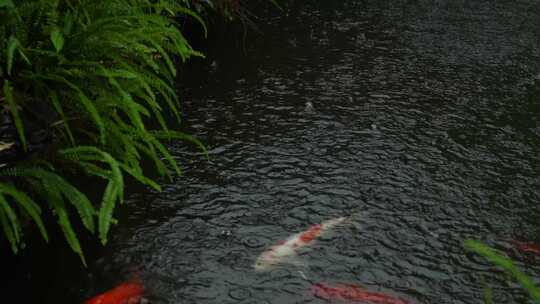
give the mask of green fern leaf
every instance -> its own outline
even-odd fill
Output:
[[[99,131],[100,137],[100,141],[103,145],[105,142],[105,135],[104,124],[102,120],[102,118],[98,111],[94,105],[86,95],[81,91],[78,93],[79,99],[91,117],[94,121]]]
[[[19,244],[20,242],[20,232],[21,230],[18,218],[15,212],[11,207],[7,201],[4,196],[0,196],[0,208],[2,208],[9,221],[12,233],[14,238],[15,244]]]
[[[27,64],[31,64],[30,61],[22,49],[21,43],[19,41],[16,37],[12,36],[9,39],[7,49],[7,71],[8,75],[11,75],[12,68],[14,63],[15,56],[15,52],[16,50],[19,54]]]
[[[79,164],[84,170],[87,174],[96,176],[105,179],[110,179],[111,177],[110,171],[102,168],[92,163],[84,162],[80,162]]]
[[[79,147],[70,148],[62,150],[59,152],[65,155],[73,155],[81,160],[92,161],[97,161],[107,163],[110,167],[110,174],[108,173],[101,175],[102,177],[106,177],[109,181],[104,192],[101,205],[98,216],[98,226],[99,236],[103,244],[106,244],[108,234],[112,220],[112,214],[117,201],[122,202],[123,200],[124,184],[122,172],[121,172],[119,163],[109,154],[95,147],[89,146],[77,146]],[[87,163],[85,168],[91,168]]]
[[[43,189],[44,190],[49,203],[55,212],[58,219],[58,224],[59,224],[70,247],[74,252],[78,254],[81,260],[86,268],[86,262],[79,241],[75,232],[72,226],[64,203],[61,194],[57,192],[51,187],[46,185]]]
[[[49,98],[52,104],[56,111],[60,116],[63,122],[68,138],[72,145],[75,145],[75,140],[69,124],[67,119],[64,113],[63,108],[60,103],[57,95],[54,91],[49,94]]]
[[[14,59],[14,55],[17,48],[19,44],[19,42],[16,38],[12,36],[9,40],[8,42],[7,51],[7,74],[10,75],[12,70]]]
[[[208,160],[209,156],[209,155],[207,150],[203,143],[199,140],[193,136],[182,132],[176,131],[151,131],[151,133],[159,139],[178,139],[186,141],[196,145],[203,153]]]
[[[489,247],[478,241],[472,240],[466,240],[464,243],[465,248],[474,252],[488,259],[492,263],[500,267],[510,274],[524,289],[528,291],[530,295],[536,302],[540,303],[540,288],[536,286],[532,280],[526,275],[520,271],[518,269],[510,259],[493,249]]]
[[[98,110],[93,103],[79,87],[63,77],[41,76],[44,78],[50,78],[64,83],[77,92],[78,99],[88,113],[90,117],[94,122],[99,132],[100,136],[100,141],[103,145],[105,142],[105,134],[104,123],[100,114]]]
[[[44,224],[41,219],[41,209],[38,204],[33,201],[29,196],[10,185],[2,183],[0,186],[0,192],[12,196],[15,200],[22,208],[32,219],[38,227],[43,238],[48,242],[48,236]]]
[[[12,1],[10,0],[0,0],[0,8],[8,7],[9,8],[14,8],[14,5]]]
[[[58,205],[54,207],[58,217],[58,222],[71,249],[78,254],[82,262],[85,267],[87,266],[83,252],[76,234],[72,227],[69,217],[64,206]]]
[[[110,229],[111,222],[112,218],[112,214],[117,200],[118,194],[119,189],[114,181],[110,181],[107,185],[104,193],[102,202],[99,214],[98,224],[99,236],[103,245],[107,244],[107,236]]]
[[[54,173],[37,167],[33,168],[15,168],[11,170],[5,170],[2,172],[6,175],[16,176],[33,177],[41,181],[42,186],[48,191],[51,191],[57,194],[62,198],[62,195],[75,207],[84,225],[89,231],[94,232],[94,219],[95,211],[92,204],[86,196],[60,176]],[[37,224],[44,238],[48,240],[44,227],[39,215],[41,211],[38,205],[34,202],[25,194],[16,190],[15,188],[5,184],[0,184],[0,192],[8,194],[14,197]]]
[[[141,173],[136,170],[135,170],[124,164],[121,164],[121,168],[128,173],[133,177],[142,183],[149,186],[158,191],[161,191],[161,187],[156,183],[150,179],[146,177]]]
[[[165,146],[156,139],[155,138],[152,142],[153,146],[157,148],[157,149],[169,163],[171,166],[175,171],[177,175],[181,175],[181,171],[176,161],[169,152]]]
[[[158,155],[155,150],[151,145],[148,147],[137,142],[134,142],[134,146],[140,151],[144,153],[144,155],[148,156],[153,161],[157,171],[159,175],[163,176],[166,175],[170,179],[172,179],[172,177],[168,171],[164,163],[158,156]]]
[[[13,96],[13,90],[9,82],[6,78],[4,81],[3,91],[6,99],[9,105],[18,134],[22,144],[25,151],[27,150],[26,137],[25,138],[23,123],[19,111],[18,106]]]
[[[4,232],[4,234],[9,242],[11,246],[11,248],[14,253],[18,253],[18,242],[17,242],[12,228],[8,222],[8,220],[5,212],[3,208],[0,208],[0,223]],[[5,201],[4,197],[0,195],[0,200],[4,200]]]
[[[178,6],[176,7],[176,12],[184,14],[192,17],[200,23],[204,30],[205,37],[207,37],[208,31],[206,24],[202,18],[196,13],[191,10]]]
[[[55,48],[57,53],[59,53],[62,49],[64,45],[64,39],[63,35],[58,28],[55,28],[51,33],[50,38]]]
[[[93,233],[95,229],[94,224],[94,217],[95,213],[96,213],[92,204],[86,195],[85,195],[72,185],[66,181],[58,175],[52,173],[48,173],[43,175],[48,177],[47,184],[54,186],[58,192],[62,193],[67,200],[75,207],[84,225],[89,231]]]

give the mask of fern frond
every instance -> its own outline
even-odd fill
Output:
[[[17,253],[18,251],[19,245],[16,239],[14,230],[8,221],[8,219],[6,214],[4,208],[0,208],[0,223],[4,232],[4,234],[9,242],[11,246],[12,252]],[[0,197],[0,201],[5,201],[5,199],[1,194]]]
[[[16,37],[12,36],[11,36],[8,42],[7,51],[7,74],[11,76],[12,68],[14,63],[15,55],[15,51],[19,51],[18,52],[26,63],[30,65],[30,61],[22,49],[21,43],[20,42]]]
[[[105,177],[109,180],[104,193],[98,216],[98,229],[100,238],[103,244],[106,244],[108,232],[109,232],[112,218],[112,214],[117,201],[121,203],[123,202],[124,185],[123,176],[118,161],[108,154],[95,147],[89,146],[80,146],[66,149],[60,151],[61,154],[75,158],[82,162],[86,162],[85,167],[90,168],[88,162],[95,161],[109,164],[110,170],[104,174],[98,173],[100,177]]]
[[[9,105],[18,134],[22,144],[25,151],[27,150],[27,143],[23,124],[22,119],[20,115],[17,103],[13,96],[13,89],[11,86],[9,81],[6,78],[4,81],[3,91],[6,99]]]
[[[478,241],[472,240],[466,240],[464,243],[465,248],[474,252],[484,257],[489,261],[495,265],[500,267],[512,276],[524,289],[528,291],[531,297],[538,303],[540,303],[540,288],[534,284],[534,282],[526,275],[519,270],[510,259],[493,249],[489,247]]]
[[[84,225],[90,232],[94,233],[94,219],[95,211],[92,204],[86,196],[63,178],[55,173],[36,167],[32,167],[28,168],[16,168],[3,171],[4,175],[7,175],[23,177],[33,177],[40,181],[47,191],[51,191],[60,195],[60,198],[65,197],[76,209]],[[4,191],[15,197],[19,201],[27,202],[27,204],[33,206],[27,197],[25,198],[23,193],[17,193],[15,189],[11,190],[5,186],[0,188],[0,191]],[[36,203],[32,204],[37,207]]]
[[[209,156],[208,151],[202,142],[193,136],[182,132],[176,131],[170,131],[164,130],[166,131],[151,131],[152,134],[158,139],[165,139],[169,140],[174,139],[178,139],[189,142],[196,145],[203,153],[208,160]]]
[[[20,243],[20,234],[21,229],[18,218],[14,211],[10,206],[4,196],[0,195],[0,207],[2,210],[2,214],[4,215],[4,219],[2,219],[2,224],[10,242],[12,247],[12,249],[16,254]]]
[[[102,144],[105,143],[105,135],[104,124],[102,120],[102,118],[98,111],[90,99],[80,90],[78,90],[78,94],[79,100],[95,123],[99,131],[100,137],[100,141]]]
[[[78,254],[83,264],[86,266],[85,258],[81,248],[80,243],[75,232],[73,228],[63,201],[60,195],[51,191],[46,189],[47,190],[48,198],[56,214],[58,219],[58,223],[60,226],[69,245],[74,252]]]
[[[53,91],[49,94],[49,98],[52,104],[56,111],[60,116],[62,120],[67,136],[69,140],[72,145],[75,145],[75,140],[66,116],[65,116],[63,108],[59,101],[57,93]]]
[[[176,161],[169,152],[167,148],[160,142],[156,139],[151,140],[153,146],[157,148],[157,149],[169,163],[174,170],[175,170],[176,174],[180,175],[181,173],[180,167],[178,165]]]
[[[146,177],[138,170],[136,170],[124,164],[121,164],[121,168],[129,174],[140,182],[144,184],[149,186],[158,191],[161,191],[161,187],[157,183]]]
[[[0,8],[14,8],[14,5],[12,1],[10,0],[0,0]]]
[[[29,166],[0,170],[0,174],[6,178],[8,187],[0,187],[0,197],[7,203],[0,207],[0,223],[8,240],[16,249],[20,248],[21,237],[14,221],[19,216],[29,216],[47,240],[47,235],[41,219],[41,209],[29,196],[8,182],[12,179],[33,190],[32,194],[46,199],[55,213],[69,246],[84,259],[79,241],[72,227],[70,212],[75,211],[86,229],[92,231],[97,229],[101,242],[105,244],[112,224],[115,205],[124,201],[124,174],[128,174],[138,181],[157,190],[162,190],[155,181],[144,174],[141,163],[145,159],[151,159],[159,174],[171,177],[172,170],[181,173],[177,161],[163,143],[165,139],[179,139],[196,144],[207,155],[203,145],[196,139],[183,133],[170,130],[168,119],[171,112],[180,123],[180,105],[175,86],[178,61],[202,54],[193,49],[181,31],[181,24],[175,19],[179,16],[190,18],[201,24],[206,34],[208,30],[203,20],[190,6],[190,0],[38,0],[0,0],[0,56],[0,83],[4,99],[9,106],[23,149],[30,145],[28,133],[36,125],[43,128],[53,127],[55,143],[49,148],[59,148],[58,153],[36,153],[35,158],[47,159],[49,163],[34,162]],[[102,178],[106,184],[100,203],[95,205],[63,176],[59,165],[72,164],[72,173],[85,172],[90,176]],[[45,111],[47,118],[36,122],[26,121],[36,109]],[[157,122],[159,131],[151,131],[150,126]],[[49,158],[60,154],[61,161]]]
[[[171,180],[172,178],[164,162],[159,158],[157,153],[153,146],[146,146],[138,142],[134,142],[134,146],[145,155],[148,157],[153,161],[157,171],[159,175],[163,176],[165,175]]]
[[[25,193],[18,190],[11,185],[4,183],[0,183],[0,193],[5,199],[4,195],[8,195],[12,197],[16,203],[20,205],[23,210],[27,213],[37,226],[43,238],[48,242],[48,235],[45,228],[44,224],[41,219],[41,209],[38,204],[34,201],[27,195]]]
[[[123,191],[123,189],[119,189],[119,187],[116,183],[111,180],[107,185],[103,195],[102,204],[99,213],[98,225],[99,231],[99,236],[103,245],[107,244],[107,235],[110,228],[112,218],[112,214],[117,200],[119,195],[119,191]]]
[[[48,176],[48,179],[45,184],[53,187],[63,195],[76,209],[80,217],[83,224],[89,231],[93,233],[95,229],[94,226],[94,218],[95,213],[96,213],[92,204],[86,195],[85,195],[72,185],[66,181],[58,175],[43,171],[43,176]]]

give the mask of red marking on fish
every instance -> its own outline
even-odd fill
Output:
[[[529,243],[517,241],[516,242],[515,240],[511,242],[513,243],[515,247],[524,252],[534,253],[535,254],[540,255],[540,245],[532,243]]]
[[[358,302],[376,304],[408,304],[409,302],[401,298],[395,297],[381,293],[369,291],[356,284],[338,284],[334,286],[331,286],[324,283],[317,283],[311,286],[311,290],[314,295],[325,300],[337,300]]]
[[[137,281],[132,281],[128,282],[125,282],[110,290],[85,301],[84,304],[135,304],[139,303],[142,298],[144,292],[144,288],[141,282]]]
[[[301,241],[307,244],[313,241],[321,234],[323,226],[320,224],[316,224],[311,226],[308,230],[300,234],[299,239]]]

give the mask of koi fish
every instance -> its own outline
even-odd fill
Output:
[[[325,231],[339,224],[345,220],[345,217],[338,217],[340,218],[331,219],[322,223],[313,225],[305,231],[295,234],[273,246],[259,256],[256,261],[254,266],[255,270],[263,271],[278,263],[285,258],[292,256],[301,248],[314,243],[315,239],[321,235]]]
[[[85,301],[84,304],[137,304],[141,302],[144,291],[144,288],[141,282],[137,281],[131,281],[129,282],[125,282],[110,290]]]
[[[327,300],[338,300],[377,304],[408,304],[409,302],[403,299],[387,295],[382,293],[369,291],[356,284],[339,284],[332,286],[322,283],[317,283],[312,285],[311,290],[312,294],[320,298]]]
[[[515,247],[524,252],[533,253],[539,255],[540,255],[540,245],[536,244],[523,242],[513,240],[512,243],[513,243]]]

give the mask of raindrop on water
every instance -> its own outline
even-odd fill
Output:
[[[236,289],[229,291],[229,296],[234,299],[237,300],[243,300],[248,298],[251,297],[251,292],[248,290],[243,288],[240,288]]]

